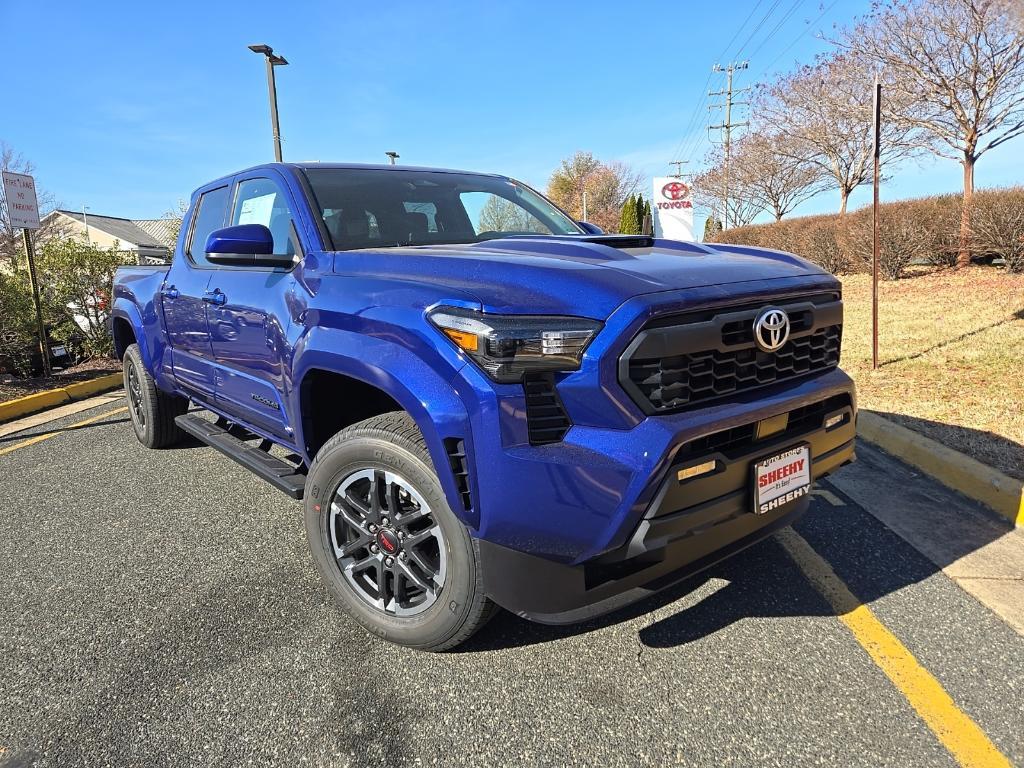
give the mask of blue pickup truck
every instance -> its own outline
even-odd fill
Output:
[[[499,606],[541,623],[572,623],[610,611],[652,594],[788,525],[808,508],[811,483],[854,459],[856,408],[854,385],[838,367],[843,317],[840,282],[791,254],[733,245],[708,245],[605,233],[575,220],[531,188],[504,176],[396,166],[279,163],[260,166],[205,184],[194,193],[170,267],[123,267],[115,277],[112,329],[137,437],[148,448],[164,448],[190,433],[302,502],[312,558],[337,603],[368,630],[393,642],[429,651],[452,648],[470,637]]]

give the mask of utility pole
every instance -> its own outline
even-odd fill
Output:
[[[732,130],[736,128],[746,126],[748,122],[732,123],[732,107],[748,103],[734,101],[735,95],[749,91],[750,87],[734,90],[733,85],[733,76],[735,71],[748,69],[748,61],[730,63],[724,68],[717,63],[713,68],[713,72],[726,72],[727,82],[725,90],[707,92],[709,96],[725,96],[725,103],[711,104],[708,109],[724,108],[724,120],[721,124],[709,126],[709,130],[722,130],[725,155],[723,200],[723,229],[729,229],[728,212],[729,184]]]
[[[677,161],[671,161],[669,164],[676,167],[676,173],[672,175],[676,178],[682,178],[683,175],[682,170],[682,166],[688,162],[687,160],[679,160]]]

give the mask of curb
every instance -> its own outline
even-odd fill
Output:
[[[83,382],[74,383],[64,387],[45,391],[0,403],[0,423],[87,397],[120,386],[123,380],[121,373],[114,373]]]
[[[1010,477],[966,455],[869,411],[860,411],[858,418],[858,436],[876,445],[926,473],[944,485],[969,497],[992,509],[1015,526],[1024,526],[1024,481]]]

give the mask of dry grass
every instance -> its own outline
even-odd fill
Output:
[[[843,277],[845,316],[842,366],[856,379],[861,407],[889,414],[894,420],[1015,477],[1024,478],[1024,275],[1010,275],[994,267],[974,267],[959,271],[920,269],[907,279],[879,284],[879,370],[871,371],[871,280],[866,274]]]

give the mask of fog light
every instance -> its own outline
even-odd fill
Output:
[[[839,414],[828,417],[825,421],[825,429],[829,430],[845,422],[846,418],[846,413]]]
[[[712,460],[701,464],[679,470],[677,474],[678,480],[681,482],[692,479],[696,477],[710,473],[716,470],[717,466],[717,460]]]

